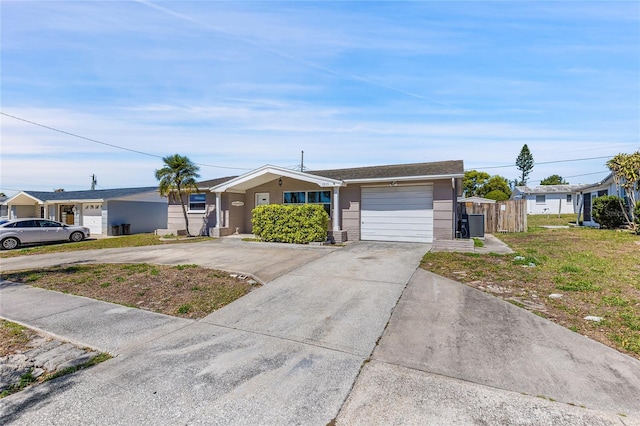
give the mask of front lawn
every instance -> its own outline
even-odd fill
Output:
[[[43,288],[87,297],[174,316],[189,318],[201,318],[243,296],[260,284],[246,277],[187,264],[174,266],[154,265],[144,264],[92,264],[55,267],[4,273],[3,279]]]
[[[423,257],[422,268],[464,283],[507,300],[566,327],[640,359],[640,236],[627,232],[576,227],[553,229],[541,228],[545,225],[567,225],[576,218],[565,215],[559,219],[555,216],[529,215],[529,232],[496,235],[510,246],[516,253],[511,255],[464,253],[428,253]],[[603,318],[598,322],[583,319],[588,316]]]

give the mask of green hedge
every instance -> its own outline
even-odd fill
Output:
[[[616,228],[626,223],[626,220],[620,203],[622,200],[616,196],[602,196],[594,199],[592,206],[592,215],[595,221],[602,227],[612,229]]]
[[[327,230],[329,218],[322,205],[307,204],[301,205],[284,205],[273,204],[255,207],[252,212],[253,233],[263,241],[274,242],[281,242],[303,244],[311,242],[323,242],[327,240]]]

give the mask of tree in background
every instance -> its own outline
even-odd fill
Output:
[[[498,175],[493,175],[479,190],[479,195],[485,198],[493,199],[497,201],[501,201],[509,199],[511,195],[511,189],[509,183],[507,179],[503,177]]]
[[[630,154],[620,153],[606,163],[607,167],[611,170],[614,181],[618,188],[623,188],[626,195],[628,205],[624,206],[621,199],[620,204],[628,224],[634,230],[638,231],[638,225],[634,219],[635,214],[634,209],[638,201],[636,196],[636,192],[640,191],[640,150]]]
[[[522,149],[516,160],[516,165],[517,169],[521,171],[521,176],[520,185],[526,185],[528,176],[531,172],[533,168],[534,164],[534,159],[526,143]]]
[[[499,201],[509,199],[511,193],[511,189],[508,180],[501,176],[496,175],[492,176],[485,172],[481,172],[474,170],[470,170],[465,173],[463,180],[464,192],[465,197],[477,196],[492,199]]]
[[[463,182],[464,194],[466,197],[477,196],[479,188],[483,186],[490,178],[489,174],[485,172],[481,172],[474,170],[470,170],[464,173]]]
[[[189,194],[194,191],[197,191],[196,179],[201,175],[198,174],[199,168],[192,161],[185,156],[176,154],[169,156],[163,157],[164,167],[155,171],[155,176],[159,183],[159,191],[162,196],[166,196],[172,199],[179,199],[181,205],[185,221],[187,235],[191,236],[189,229],[189,225],[187,211],[183,197],[184,194]]]
[[[543,179],[540,183],[540,185],[564,185],[569,184],[559,175],[555,174]]]

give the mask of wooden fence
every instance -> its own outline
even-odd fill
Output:
[[[486,203],[464,202],[459,203],[461,214],[484,214],[484,223],[485,233],[516,232],[527,232],[527,208],[526,199],[519,200],[514,200],[500,201],[495,203]]]

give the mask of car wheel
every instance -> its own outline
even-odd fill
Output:
[[[75,242],[79,242],[83,240],[84,238],[84,234],[81,232],[73,232],[70,236],[70,241]]]
[[[20,241],[16,238],[11,237],[4,239],[1,243],[2,249],[9,250],[19,247],[20,243]]]

